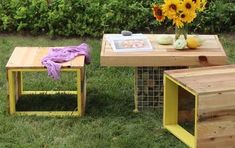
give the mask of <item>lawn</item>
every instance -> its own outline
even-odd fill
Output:
[[[133,112],[134,105],[133,96],[133,80],[134,68],[123,68],[101,67],[99,63],[99,56],[101,44],[101,39],[60,38],[55,40],[51,40],[47,37],[43,36],[39,37],[12,35],[0,35],[0,57],[1,61],[0,86],[0,147],[45,147],[82,147],[113,147],[128,148],[133,147],[137,148],[152,147],[160,147],[164,148],[169,147],[187,147],[172,135],[162,128],[162,111],[147,111],[136,113]],[[91,46],[92,59],[92,63],[86,67],[87,77],[87,106],[85,116],[81,118],[73,117],[66,117],[62,118],[58,117],[15,116],[9,116],[6,111],[6,107],[7,91],[5,66],[15,46],[56,46],[77,45],[83,42],[87,43]],[[37,89],[52,89],[56,90],[67,89],[75,89],[73,73],[67,73],[63,74],[61,80],[56,82],[47,77],[46,73],[31,73],[25,80],[26,89],[36,90]],[[235,63],[235,35],[219,35],[221,40],[229,58],[229,63]],[[70,101],[74,100],[73,96],[70,97],[71,99],[64,100],[65,97],[58,95],[59,99],[58,103],[64,103],[68,107],[74,107]],[[41,109],[41,107],[45,109],[49,105],[54,106],[55,98],[50,98],[52,101],[46,105],[44,101],[40,102],[44,104],[40,106],[36,103],[33,103],[33,109],[37,108]],[[29,104],[30,100],[26,97],[24,102]],[[21,109],[27,108],[27,106],[17,106]],[[40,101],[36,96],[34,99]],[[62,108],[58,105],[56,109]]]

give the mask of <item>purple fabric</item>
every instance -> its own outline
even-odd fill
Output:
[[[61,65],[58,63],[66,62],[71,60],[75,58],[76,56],[83,55],[85,56],[85,63],[88,64],[90,63],[90,59],[89,48],[87,44],[84,43],[78,46],[59,47],[51,48],[51,50],[47,56],[42,59],[41,63],[47,68],[49,76],[56,80],[60,79],[60,73]]]

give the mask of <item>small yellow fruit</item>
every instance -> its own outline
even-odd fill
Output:
[[[188,37],[187,40],[187,44],[188,48],[194,49],[200,46],[201,44],[200,40],[198,39],[200,38],[194,37]]]

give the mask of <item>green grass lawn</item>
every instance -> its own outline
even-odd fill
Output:
[[[134,103],[133,98],[134,68],[123,68],[101,67],[99,63],[99,56],[101,44],[101,40],[97,39],[76,39],[78,38],[50,40],[46,37],[39,37],[11,35],[0,35],[0,57],[1,61],[0,86],[0,147],[41,147],[45,148],[50,147],[93,147],[118,147],[123,148],[138,147],[142,148],[149,147],[180,147],[187,147],[172,135],[162,128],[162,111],[146,111],[138,113],[133,113]],[[60,118],[56,117],[17,116],[9,116],[6,111],[7,90],[5,65],[15,46],[56,46],[77,45],[83,42],[87,42],[91,47],[92,59],[92,63],[86,67],[87,77],[87,103],[86,114],[83,118],[69,117]],[[63,74],[61,80],[56,82],[47,77],[47,73],[30,73],[25,80],[25,89],[35,90],[39,89],[41,90],[52,89],[56,90],[67,89],[75,89],[73,73],[67,73]],[[64,109],[64,107],[53,103],[57,99],[50,97],[42,97],[45,101],[41,101],[40,98],[34,96],[34,101],[39,100],[35,103],[28,98],[25,99],[26,106],[22,105],[16,106],[20,109],[25,109],[32,105],[31,109],[47,109],[47,105],[55,106],[60,109]],[[235,36],[227,35],[221,35],[220,38],[229,57],[229,63],[235,63]],[[73,108],[74,97],[72,96],[67,98],[59,95],[57,103],[67,104],[64,106]],[[53,100],[47,102],[49,104],[45,104],[46,100]],[[37,102],[43,103],[41,106]]]

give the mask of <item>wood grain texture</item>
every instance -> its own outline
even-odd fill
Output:
[[[115,52],[111,47],[110,43],[106,40],[107,33],[103,37],[101,52],[101,66],[131,66],[135,67],[146,66],[203,66],[218,65],[222,65],[226,64],[227,59],[223,48],[216,35],[199,35],[204,41],[202,45],[198,49],[194,50],[190,49],[181,51],[174,49],[172,45],[159,45],[156,40],[157,37],[162,36],[159,34],[146,34],[151,43],[153,47],[153,51],[141,52]],[[206,57],[206,63],[201,61],[199,57]]]
[[[31,68],[33,69],[42,68],[45,67],[41,64],[41,60],[49,53],[50,49],[50,47],[16,47],[13,52],[6,66],[6,68]],[[84,61],[85,57],[83,56],[79,56],[68,62],[61,63],[63,69],[64,68],[69,68],[67,67],[74,68],[80,68],[84,66]]]
[[[218,66],[202,68],[186,69],[183,70],[165,71],[165,75],[166,74],[175,79],[181,84],[187,87],[198,94],[215,93],[220,93],[228,91],[235,91],[235,76],[234,78],[235,72],[235,65],[228,65],[224,66]]]
[[[192,105],[196,103],[195,112],[196,110],[197,115],[195,119],[196,122],[194,126],[196,135],[195,137],[197,148],[208,148],[212,147],[219,148],[235,148],[235,76],[235,65],[227,65],[223,66],[219,66],[199,68],[187,69],[179,70],[165,71],[166,76],[170,77],[176,83],[185,87],[184,89],[188,89],[196,94],[197,102],[192,103],[190,96],[185,93],[179,93],[179,99],[184,101],[178,104],[183,107],[179,107],[179,118],[184,119],[185,117],[181,115],[181,111],[189,110],[189,111],[194,109]],[[188,112],[188,114],[183,114],[187,117],[192,117],[193,115]]]
[[[235,123],[234,119],[233,121],[224,120],[226,121],[221,120],[223,121],[204,122],[199,122],[198,125],[198,140],[197,138],[198,147],[212,147],[217,146],[218,148],[221,147],[235,147]]]

